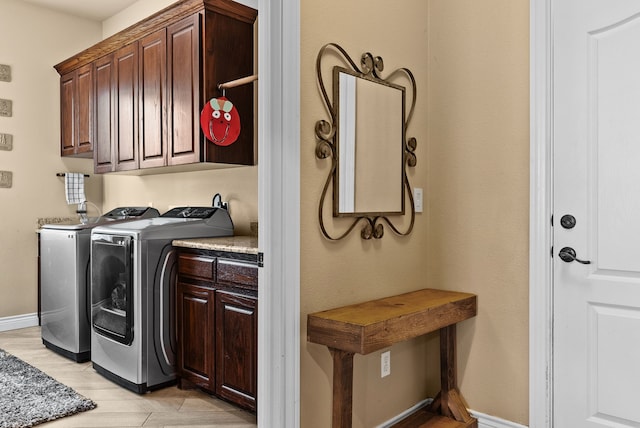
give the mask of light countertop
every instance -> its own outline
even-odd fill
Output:
[[[221,251],[249,254],[258,254],[258,238],[254,236],[233,236],[229,237],[203,238],[181,239],[172,241],[172,245],[178,247],[208,250]]]
[[[78,217],[46,217],[42,218],[37,218],[37,232],[44,224],[68,224],[66,225],[74,224],[78,224],[80,221]]]

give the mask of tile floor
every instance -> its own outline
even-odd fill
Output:
[[[128,391],[109,381],[94,371],[90,363],[76,363],[45,348],[41,340],[39,326],[12,331],[0,332],[0,348],[36,367],[62,383],[74,389],[80,394],[91,399],[97,403],[96,409],[42,424],[37,426],[42,428],[71,427],[95,428],[100,427],[162,427],[166,428],[181,427],[203,428],[214,427],[241,428],[257,428],[255,415],[197,390],[181,390],[174,386],[141,395]]]

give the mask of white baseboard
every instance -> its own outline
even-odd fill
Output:
[[[469,410],[472,416],[478,419],[478,428],[527,428],[526,426],[489,415],[471,410]],[[393,418],[379,425],[377,428],[386,428],[390,427],[401,420],[407,417],[416,411],[430,404],[434,399],[425,399]]]
[[[397,415],[391,419],[377,426],[376,428],[386,428],[390,427],[401,420],[404,419],[418,410],[430,404],[434,400],[431,398],[423,400],[418,403],[410,408]]]
[[[478,418],[478,428],[527,428],[527,426],[482,413],[474,411],[470,409],[469,411],[473,417]]]
[[[37,313],[33,313],[31,314],[26,314],[1,318],[0,319],[0,331],[6,331],[13,330],[30,327],[38,326],[39,324]]]

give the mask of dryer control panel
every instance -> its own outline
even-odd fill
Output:
[[[176,218],[206,219],[211,217],[219,208],[209,207],[176,207],[164,213],[161,217]]]
[[[160,214],[158,210],[154,208],[148,207],[119,207],[114,209],[103,215],[103,217],[110,220],[130,218],[149,218],[158,217]]]

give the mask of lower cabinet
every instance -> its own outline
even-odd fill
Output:
[[[256,410],[257,379],[257,298],[240,295],[221,290],[217,290],[215,294],[215,322],[216,340],[215,363],[215,394],[248,409]]]
[[[243,408],[253,411],[257,410],[257,311],[258,307],[257,284],[257,264],[250,255],[242,255],[249,260],[238,260],[237,256],[222,252],[210,252],[181,250],[178,258],[177,307],[177,373],[180,387],[185,388],[193,385]]]
[[[177,291],[178,347],[177,363],[181,387],[184,379],[208,391],[213,392],[215,388],[214,381],[214,325],[215,321],[214,314],[214,290],[208,288],[182,283],[178,283]]]

